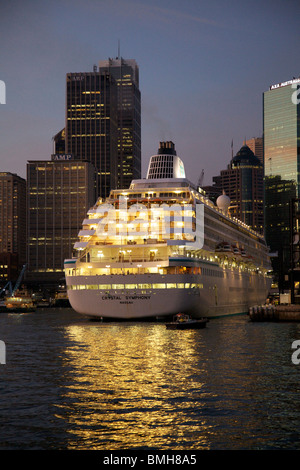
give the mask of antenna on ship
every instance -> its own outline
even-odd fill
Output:
[[[118,57],[116,58],[120,59],[120,39],[118,39]]]

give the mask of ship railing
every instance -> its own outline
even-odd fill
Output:
[[[111,263],[147,263],[152,262],[156,263],[159,262],[168,261],[170,257],[154,257],[150,256],[137,258],[135,257],[132,258],[119,256],[121,257],[111,257],[107,258],[101,257],[91,257],[90,260],[85,259],[87,258],[80,259],[80,263],[85,265],[87,264],[91,264],[99,266],[99,265]]]
[[[134,240],[132,239],[128,239],[122,240],[121,244],[117,242],[112,240],[103,240],[95,242],[90,241],[90,246],[94,246],[94,245],[98,246],[105,245],[114,245],[118,244],[123,245],[130,245],[161,244],[167,244],[167,240],[163,239],[163,240],[158,239],[140,238],[135,238]]]

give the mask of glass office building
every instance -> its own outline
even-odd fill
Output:
[[[273,265],[275,272],[287,273],[290,267],[290,246],[291,240],[290,221],[290,205],[293,198],[299,198],[300,181],[299,174],[300,157],[299,152],[300,125],[299,114],[300,110],[298,88],[300,88],[300,77],[286,82],[273,85],[263,95],[264,159],[265,193],[265,233],[267,242],[273,252],[278,252],[278,257],[274,259]]]
[[[94,182],[95,178],[95,167],[89,162],[77,161],[73,159],[64,160],[63,156],[57,161],[54,154],[52,161],[40,160],[27,162],[27,258],[28,270],[26,274],[27,281],[34,281],[41,284],[45,283],[57,282],[64,276],[63,269],[64,259],[72,257],[74,244],[77,240],[80,228],[88,210],[95,202]]]
[[[116,80],[118,87],[118,177],[117,188],[123,188],[129,187],[132,180],[141,178],[141,95],[139,87],[139,69],[135,59],[124,59],[120,56],[115,59],[110,58],[99,62],[99,73],[108,73]]]
[[[0,253],[8,253],[17,254],[18,260],[18,268],[20,269],[26,261],[26,180],[15,174],[8,172],[0,172]],[[4,266],[2,262],[0,266]]]
[[[231,214],[251,227],[258,232],[263,233],[263,166],[259,159],[247,145],[243,145],[237,153],[232,159],[226,170],[222,170],[219,176],[213,177],[214,186],[212,188],[213,191],[218,190],[220,196],[224,190],[231,201]],[[210,198],[210,191],[208,190],[208,195]]]
[[[72,154],[75,159],[90,161],[97,170],[96,195],[103,198],[107,197],[111,189],[128,187],[133,179],[139,179],[141,175],[141,95],[139,87],[139,67],[134,59],[124,59],[118,56],[115,60],[111,58],[99,62],[99,68],[95,65],[92,72],[76,73],[68,73],[66,77],[66,120],[64,129],[53,137],[54,153]]]
[[[65,153],[73,155],[74,159],[91,162],[97,170],[96,196],[104,198],[109,195],[110,190],[117,187],[117,142],[118,122],[117,99],[117,83],[108,73],[100,73],[95,66],[93,72],[81,73],[68,73],[66,79],[66,115],[65,138]]]

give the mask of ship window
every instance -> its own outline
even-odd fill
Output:
[[[168,283],[167,286],[167,288],[176,288],[176,284],[174,283]]]
[[[151,289],[152,287],[152,285],[150,284],[138,284],[138,288],[141,289]]]
[[[184,288],[184,283],[178,283],[177,286],[179,288]]]
[[[87,285],[87,289],[94,290],[98,289],[98,285]]]
[[[185,283],[185,288],[190,288],[190,283]]]
[[[165,289],[166,287],[167,286],[163,283],[159,283],[157,284],[153,284],[153,288],[156,289]]]
[[[137,285],[135,284],[125,284],[125,289],[136,289],[137,287]]]
[[[112,289],[124,289],[124,284],[112,284]]]
[[[99,288],[101,290],[111,289],[111,285],[109,284],[110,285],[105,284],[101,285],[100,283]]]

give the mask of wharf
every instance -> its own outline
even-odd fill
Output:
[[[283,304],[274,306],[272,305],[256,306],[249,308],[249,316],[251,321],[256,322],[263,321],[286,322],[300,322],[300,304]]]

